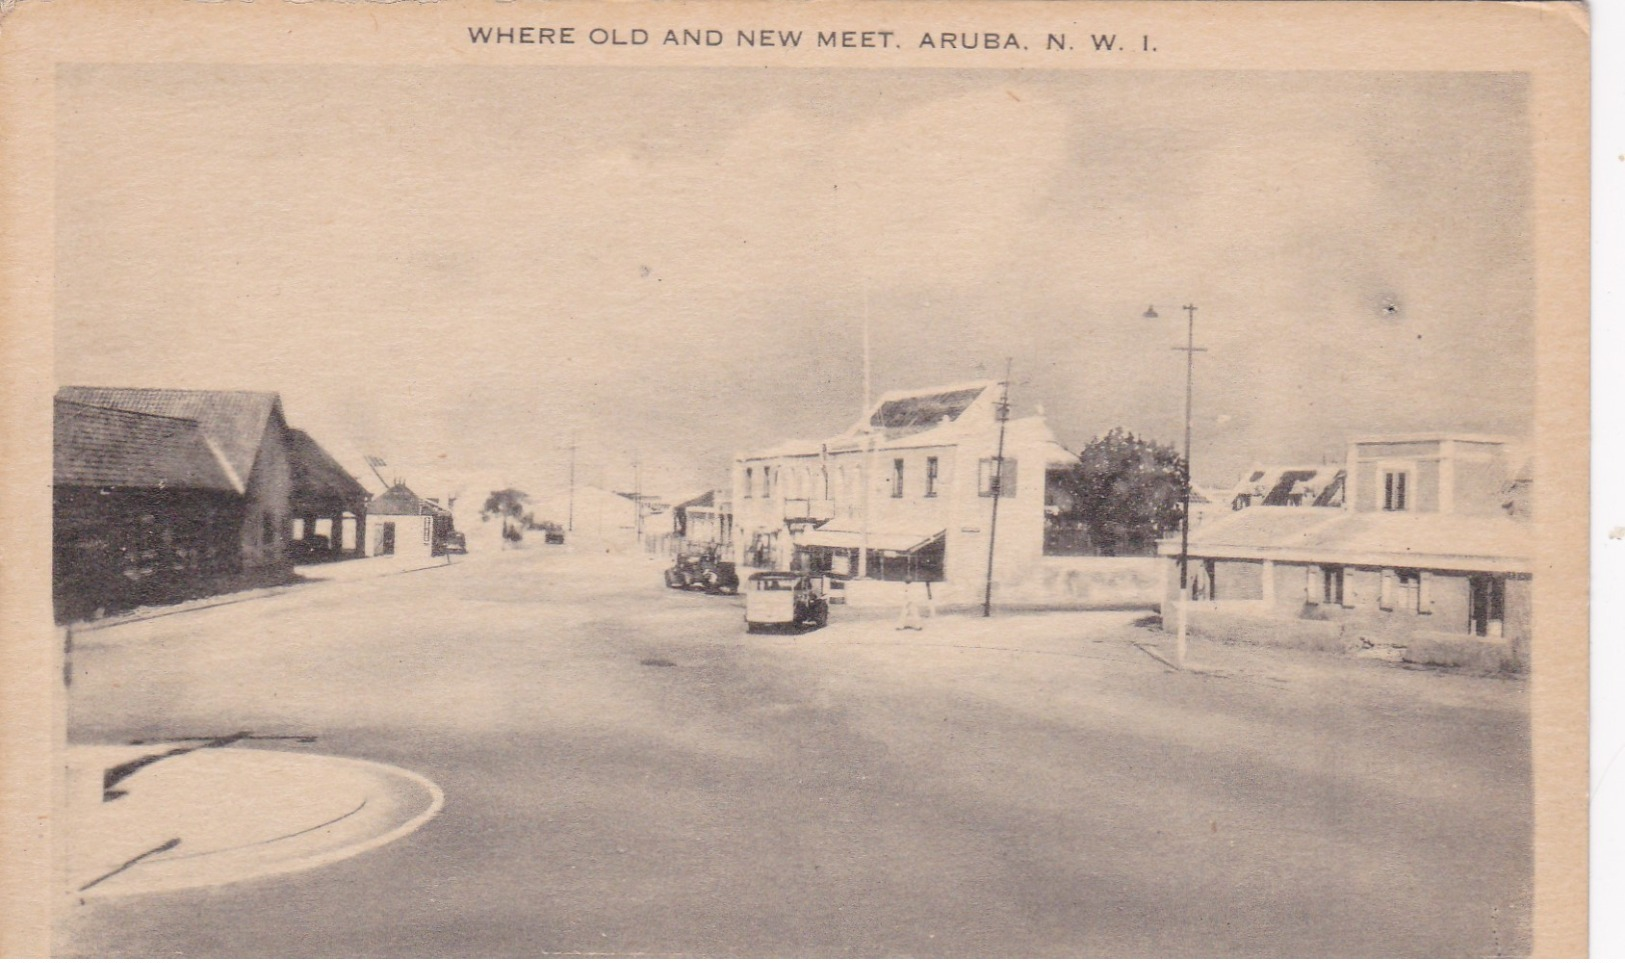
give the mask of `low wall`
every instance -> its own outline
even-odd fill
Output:
[[[1412,636],[1403,654],[1403,660],[1409,663],[1464,668],[1487,672],[1526,672],[1528,667],[1527,648],[1518,641],[1448,633],[1417,632]]]
[[[1190,631],[1204,637],[1225,641],[1262,644],[1285,648],[1341,653],[1349,652],[1358,642],[1345,634],[1341,623],[1286,618],[1251,612],[1220,611],[1193,606],[1188,614]],[[1177,624],[1177,615],[1171,611],[1164,611],[1163,628],[1172,632]]]
[[[1343,622],[1296,618],[1269,614],[1255,603],[1194,603],[1187,613],[1189,632],[1214,640],[1337,653],[1353,653],[1376,646],[1396,651],[1399,659],[1407,663],[1459,668],[1490,673],[1524,673],[1529,668],[1527,644],[1520,640],[1492,639],[1453,633],[1413,632],[1402,638],[1375,637],[1369,627]],[[1164,609],[1163,631],[1174,632],[1177,624],[1176,611]]]
[[[1164,561],[1155,557],[1119,557],[1068,556],[1041,558],[1017,581],[995,583],[994,604],[1054,608],[1129,608],[1154,607],[1161,601],[1164,589]]]

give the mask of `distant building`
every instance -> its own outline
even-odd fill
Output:
[[[922,579],[976,586],[987,576],[995,491],[999,505],[994,565],[995,579],[1007,582],[1024,578],[1045,554],[1049,468],[1071,466],[1077,458],[1057,442],[1040,415],[1005,421],[1003,462],[998,461],[1000,383],[980,382],[887,393],[847,431],[819,442],[792,442],[736,456],[733,469],[734,542],[737,561],[747,565],[780,568],[800,563],[818,570],[882,580]]]
[[[1528,500],[1531,484],[1527,462],[1509,439],[1471,435],[1430,434],[1360,438],[1349,442],[1342,509],[1285,506],[1272,511],[1241,511],[1219,517],[1191,533],[1188,569],[1193,612],[1252,618],[1248,631],[1266,635],[1282,630],[1331,639],[1409,647],[1422,654],[1418,661],[1474,660],[1474,649],[1461,648],[1468,641],[1504,662],[1516,662],[1526,650],[1531,629],[1532,540]],[[1169,575],[1167,603],[1178,602],[1177,573]],[[1178,539],[1164,540],[1162,555],[1177,556]]]
[[[1224,516],[1233,510],[1236,497],[1234,490],[1220,490],[1193,484],[1191,488],[1190,507],[1190,529],[1195,530],[1214,518]]]
[[[452,512],[434,500],[421,498],[402,482],[398,482],[368,502],[366,510],[367,524],[367,554],[371,556],[393,556],[404,559],[437,557],[446,554],[446,538],[453,530]]]
[[[1339,508],[1343,506],[1346,471],[1342,466],[1256,466],[1245,474],[1234,490],[1231,506],[1237,510],[1253,507],[1300,507]]]
[[[651,523],[650,518],[658,514],[654,509],[663,507],[659,501],[647,496],[641,502],[631,494],[624,494],[589,485],[580,485],[570,489],[560,489],[544,494],[533,501],[532,513],[538,522],[552,522],[565,529],[567,544],[579,544],[593,549],[616,553],[636,551],[639,545],[639,534],[664,534],[670,531],[670,522],[661,515],[660,521]]]
[[[680,546],[715,547],[724,555],[732,555],[733,518],[731,494],[721,490],[711,490],[678,502],[671,507],[672,531]]]
[[[325,510],[331,490],[350,491],[322,465],[332,461],[308,436],[289,432],[278,395],[268,392],[66,387],[56,394],[53,452],[54,578],[57,617],[67,619],[285,580],[290,575],[289,520],[299,496],[308,495]],[[302,494],[294,489],[296,474],[307,480]]]

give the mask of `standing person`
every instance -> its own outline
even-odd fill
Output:
[[[921,630],[919,607],[916,598],[913,580],[911,573],[905,575],[903,591],[903,604],[896,630]]]

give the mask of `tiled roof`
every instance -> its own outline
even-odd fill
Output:
[[[904,396],[882,400],[870,417],[870,425],[889,429],[925,428],[936,425],[945,418],[955,420],[990,386],[977,386],[948,391]]]
[[[349,502],[365,501],[367,493],[365,488],[336,462],[314,439],[302,430],[289,429],[287,433],[288,449],[292,485],[291,500],[295,505],[304,502],[334,499]]]
[[[1529,570],[1532,548],[1530,524],[1503,515],[1483,516],[1413,512],[1361,512],[1307,508],[1284,508],[1272,511],[1244,511],[1226,514],[1191,532],[1191,554],[1205,557],[1252,558],[1486,570]],[[1170,541],[1161,547],[1164,555],[1177,553],[1177,541]]]
[[[56,398],[66,402],[195,421],[207,437],[221,451],[230,470],[241,480],[249,479],[273,412],[280,415],[280,401],[276,393],[264,392],[134,388],[113,388],[73,386],[59,389]]]
[[[58,398],[54,412],[53,479],[56,485],[204,490],[241,493],[241,489],[220,454],[195,420],[78,404]]]
[[[419,497],[403,483],[397,483],[369,502],[365,508],[368,515],[428,515],[450,514],[449,510]]]
[[[1296,496],[1319,507],[1336,507],[1341,505],[1344,470],[1337,466],[1255,466],[1236,488],[1236,493],[1251,495],[1251,505],[1286,506],[1292,504],[1291,497]]]

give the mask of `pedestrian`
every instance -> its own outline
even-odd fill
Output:
[[[911,574],[905,574],[903,590],[903,604],[896,630],[922,630],[919,607]]]

